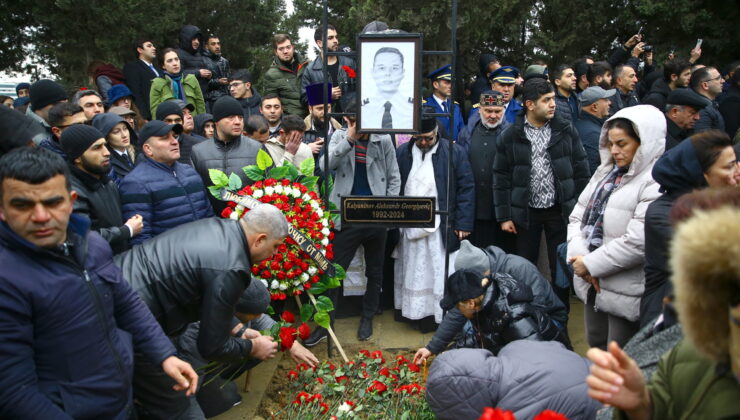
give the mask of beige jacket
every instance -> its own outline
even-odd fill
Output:
[[[270,137],[265,144],[265,148],[269,153],[274,162],[275,166],[282,166],[284,161],[288,161],[298,168],[305,159],[313,159],[313,155],[309,146],[303,143],[301,143],[295,155],[291,153],[286,152],[285,147],[278,137]]]
[[[652,179],[652,166],[665,150],[666,121],[657,109],[649,105],[638,105],[621,110],[610,119],[625,118],[631,121],[640,137],[641,142],[629,170],[623,177],[619,186],[610,196],[604,216],[604,244],[592,252],[588,252],[588,245],[581,231],[581,224],[587,205],[600,181],[613,169],[614,161],[606,146],[607,132],[602,128],[599,144],[602,162],[581,194],[571,215],[568,227],[568,258],[575,256],[584,256],[584,263],[592,276],[599,279],[601,292],[596,295],[595,309],[633,321],[638,320],[640,299],[644,291],[644,225],[645,213],[649,204],[660,196],[659,185]],[[588,291],[592,286],[575,274],[574,286],[577,296],[586,303]]]

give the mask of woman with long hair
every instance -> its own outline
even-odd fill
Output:
[[[195,115],[206,112],[205,104],[202,92],[197,78],[191,74],[185,74],[182,69],[179,57],[174,49],[170,48],[166,48],[161,52],[160,61],[163,71],[163,76],[153,79],[150,94],[150,108],[152,116],[156,115],[156,108],[163,102],[172,99],[179,99],[191,104],[195,107]]]

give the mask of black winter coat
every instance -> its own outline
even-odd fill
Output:
[[[529,227],[529,196],[531,172],[531,145],[524,132],[524,116],[522,112],[517,118],[514,124],[505,130],[499,138],[497,145],[498,149],[494,163],[494,200],[496,207],[496,217],[498,222],[512,221],[518,226]],[[565,224],[581,192],[589,182],[590,174],[587,157],[576,130],[573,125],[557,116],[551,120],[551,139],[547,148],[554,176],[558,203],[561,205],[563,219]]]
[[[157,69],[158,73],[156,76],[147,65],[142,60],[138,59],[125,64],[123,68],[123,73],[126,79],[125,83],[133,94],[135,104],[144,119],[148,120],[152,119],[150,108],[150,93],[152,80],[161,75],[162,69]]]
[[[732,86],[721,98],[719,106],[719,110],[725,122],[725,130],[731,138],[734,138],[740,126],[740,87]]]
[[[180,144],[180,158],[177,160],[181,163],[191,165],[191,155],[193,147],[200,143],[204,142],[206,140],[204,137],[197,135],[192,135],[183,133],[178,136],[178,140]]]
[[[355,71],[357,70],[355,60],[350,57],[340,56],[338,63],[339,67],[338,72],[338,86],[333,87],[342,87],[342,95],[337,103],[335,101],[333,112],[340,112],[345,109],[348,105],[356,100],[357,77],[350,78],[344,67],[348,67]],[[308,104],[306,93],[306,86],[313,84],[324,82],[323,73],[323,59],[319,56],[306,66],[301,78],[301,101],[306,107]]]
[[[447,237],[443,236],[447,252],[451,253],[459,249],[460,242],[453,230],[472,232],[474,224],[474,211],[475,199],[474,182],[469,162],[464,150],[459,146],[446,139],[440,138],[438,142],[439,146],[436,153],[432,155],[435,180],[437,191],[437,205],[439,209],[449,211],[449,216],[441,216],[440,228],[442,233],[446,231],[447,221],[451,220],[449,233]],[[413,163],[412,150],[413,142],[407,142],[400,146],[396,151],[401,181],[400,196],[404,195],[405,186]],[[451,143],[453,152],[449,196],[447,196],[448,155]]]
[[[645,104],[649,104],[655,106],[661,112],[665,112],[665,109],[667,98],[671,91],[670,87],[668,85],[663,78],[655,80],[648,94],[643,98],[642,103]]]
[[[227,176],[235,172],[242,180],[243,186],[249,185],[254,182],[246,177],[242,167],[256,164],[256,155],[263,145],[247,136],[243,136],[230,142],[226,143],[216,138],[214,132],[214,138],[200,143],[193,148],[190,156],[192,165],[201,177],[206,187],[213,185],[208,172],[209,169],[217,169],[223,171]],[[217,199],[208,193],[209,199],[216,215],[220,214],[226,206],[226,202]]]
[[[251,351],[251,341],[230,336],[237,301],[251,281],[249,250],[245,235],[239,221],[229,219],[209,218],[186,224],[170,230],[143,244],[115,257],[115,263],[122,269],[124,276],[146,304],[167,335],[172,336],[182,333],[190,323],[200,321],[200,331],[198,339],[198,350],[205,359],[229,362],[240,362],[247,358]]]
[[[72,165],[69,165],[72,175],[70,179],[73,190],[77,192],[78,197],[74,204],[73,212],[89,217],[92,223],[91,229],[98,232],[110,245],[114,253],[119,253],[128,249],[128,241],[131,236],[129,228],[122,224],[121,203],[118,188],[106,175],[101,180]]]
[[[204,98],[206,95],[209,79],[202,78],[200,74],[200,69],[207,69],[202,54],[205,40],[200,29],[193,25],[186,25],[182,27],[179,37],[180,46],[176,51],[181,62],[181,69],[184,74],[192,74],[196,76],[200,85]],[[196,51],[192,47],[192,39],[197,37],[200,39],[200,46]]]
[[[495,213],[493,195],[493,164],[495,157],[497,140],[508,125],[504,119],[498,127],[489,129],[480,123],[480,118],[471,130],[470,136],[466,141],[468,155],[475,183],[475,216],[476,220],[495,220]],[[468,130],[469,124],[462,130]]]
[[[229,95],[229,89],[228,85],[223,85],[219,83],[219,79],[224,78],[228,78],[230,75],[230,70],[229,61],[221,55],[212,54],[208,49],[204,49],[202,53],[202,60],[207,69],[212,72],[212,76],[207,82],[207,91],[204,92],[204,99],[212,103],[220,97]]]
[[[260,115],[260,108],[262,97],[256,89],[252,87],[252,96],[247,98],[243,98],[237,99],[241,106],[245,124],[250,116],[255,115]]]
[[[707,98],[708,105],[700,111],[700,119],[694,124],[693,131],[696,133],[707,130],[715,129],[725,131],[725,123],[722,115],[719,110],[718,103],[715,101],[711,101]]]

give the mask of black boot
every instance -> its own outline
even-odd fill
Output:
[[[362,317],[360,323],[357,333],[358,339],[361,341],[365,341],[369,339],[372,335],[373,331],[372,324],[372,318]]]

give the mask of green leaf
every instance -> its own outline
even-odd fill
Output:
[[[410,416],[410,412],[408,411],[404,411],[401,417],[401,420],[409,420]]]
[[[301,321],[306,322],[310,321],[310,320],[314,313],[314,306],[310,304],[305,304],[301,306],[300,313]]]
[[[265,170],[269,167],[273,165],[273,161],[268,152],[267,153],[264,149],[260,149],[257,155],[256,160],[257,167],[261,170]]]
[[[316,307],[318,311],[321,311],[330,312],[330,311],[334,310],[334,308],[333,303],[329,297],[325,296],[320,296],[317,298]]]
[[[300,182],[310,190],[314,190],[319,177],[315,176],[305,176]]]
[[[277,337],[280,331],[280,323],[277,323],[273,325],[270,330],[270,335],[274,337]]]
[[[319,311],[315,314],[314,319],[314,321],[319,325],[324,328],[329,328],[330,324],[330,317],[328,313],[329,312]]]
[[[245,175],[250,179],[254,181],[258,181],[266,179],[264,175],[265,171],[260,169],[255,165],[250,165],[243,168]]]
[[[337,263],[333,263],[333,264],[335,268],[335,274],[334,278],[338,281],[344,280],[346,276],[346,272],[344,268],[339,264]],[[339,285],[335,286],[333,287],[339,287],[337,286]]]
[[[286,178],[289,172],[289,168],[285,166],[279,166],[281,167],[276,167],[271,169],[268,174],[268,178],[273,178],[279,180],[283,180],[281,179]]]
[[[265,312],[265,313],[269,315],[275,315],[275,311],[273,307],[270,304]]]
[[[216,169],[208,169],[210,179],[214,186],[225,187],[229,185],[229,179],[224,172]]]
[[[288,167],[289,174],[288,179],[289,179],[293,182],[298,178],[300,174],[298,170],[294,165],[290,164]]]
[[[209,192],[213,195],[216,199],[221,200],[221,190],[223,187],[213,185],[208,187]]]
[[[311,157],[304,160],[300,163],[300,171],[303,175],[308,176],[312,176],[315,170],[315,162],[313,158],[314,157]]]
[[[316,283],[311,285],[310,291],[315,295],[317,295],[323,293],[328,289],[324,283],[325,282],[320,281]]]
[[[240,177],[234,173],[231,173],[228,179],[228,185],[229,189],[233,191],[237,191],[241,189],[242,187],[242,182]]]

